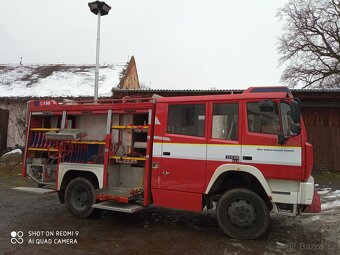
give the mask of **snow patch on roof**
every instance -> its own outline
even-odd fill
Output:
[[[95,66],[91,65],[28,65],[22,66],[6,65],[0,65],[0,97],[68,97],[93,96],[94,92]],[[111,89],[119,84],[120,78],[120,74],[126,65],[106,65],[100,67],[99,74],[99,89],[98,93],[100,97],[111,96]]]

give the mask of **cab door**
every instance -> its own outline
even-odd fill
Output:
[[[246,123],[242,128],[242,163],[254,166],[260,170],[266,178],[270,178],[289,179],[296,180],[301,178],[302,153],[301,142],[301,135],[290,135],[290,126],[291,120],[289,103],[277,100],[252,100],[243,102],[242,108]],[[284,144],[278,144],[278,134],[283,134],[289,137]]]
[[[240,112],[239,102],[228,101],[224,102],[219,101],[210,103],[210,107],[211,117],[209,121],[209,127],[207,155],[207,185],[218,167],[223,164],[237,164],[240,162],[241,154],[241,137],[240,128],[243,124],[242,119],[239,118]]]
[[[205,185],[207,144],[206,139],[206,103],[184,103],[170,103],[166,105],[167,109],[164,120],[161,148],[161,163],[158,169],[158,188],[153,190],[153,196],[155,205],[164,207],[173,208],[196,211],[202,211],[202,193]]]
[[[206,105],[202,103],[196,104],[172,104],[168,105],[168,109],[167,124],[164,129],[163,137],[166,137],[167,141],[164,141],[162,145],[162,168],[160,172],[160,185],[162,189],[201,193],[204,185],[206,166],[206,154],[207,148],[205,134]]]

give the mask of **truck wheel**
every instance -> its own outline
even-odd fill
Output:
[[[69,182],[66,188],[65,193],[65,204],[69,212],[74,216],[78,218],[87,218],[93,213],[94,209],[91,205],[95,203],[95,197],[93,184],[87,179],[82,177],[77,177]]]
[[[240,239],[256,239],[262,236],[268,229],[270,222],[270,217],[269,210],[264,200],[256,193],[250,190],[242,188],[235,188],[224,193],[218,202],[216,212],[218,222],[223,231],[230,237]]]

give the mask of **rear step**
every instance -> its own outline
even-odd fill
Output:
[[[38,194],[42,195],[52,193],[57,191],[55,190],[42,188],[32,187],[15,187],[11,189],[15,190],[28,193]]]
[[[145,207],[136,204],[130,203],[118,203],[111,201],[105,201],[103,202],[97,203],[92,205],[93,208],[103,209],[108,210],[121,212],[128,213],[133,213],[141,210]]]

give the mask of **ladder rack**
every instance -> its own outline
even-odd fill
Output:
[[[108,104],[127,103],[139,103],[152,102],[153,99],[149,97],[148,98],[142,97],[129,97],[127,96],[120,99],[107,99],[89,100],[69,101],[57,102],[58,105],[74,105],[97,104]]]

